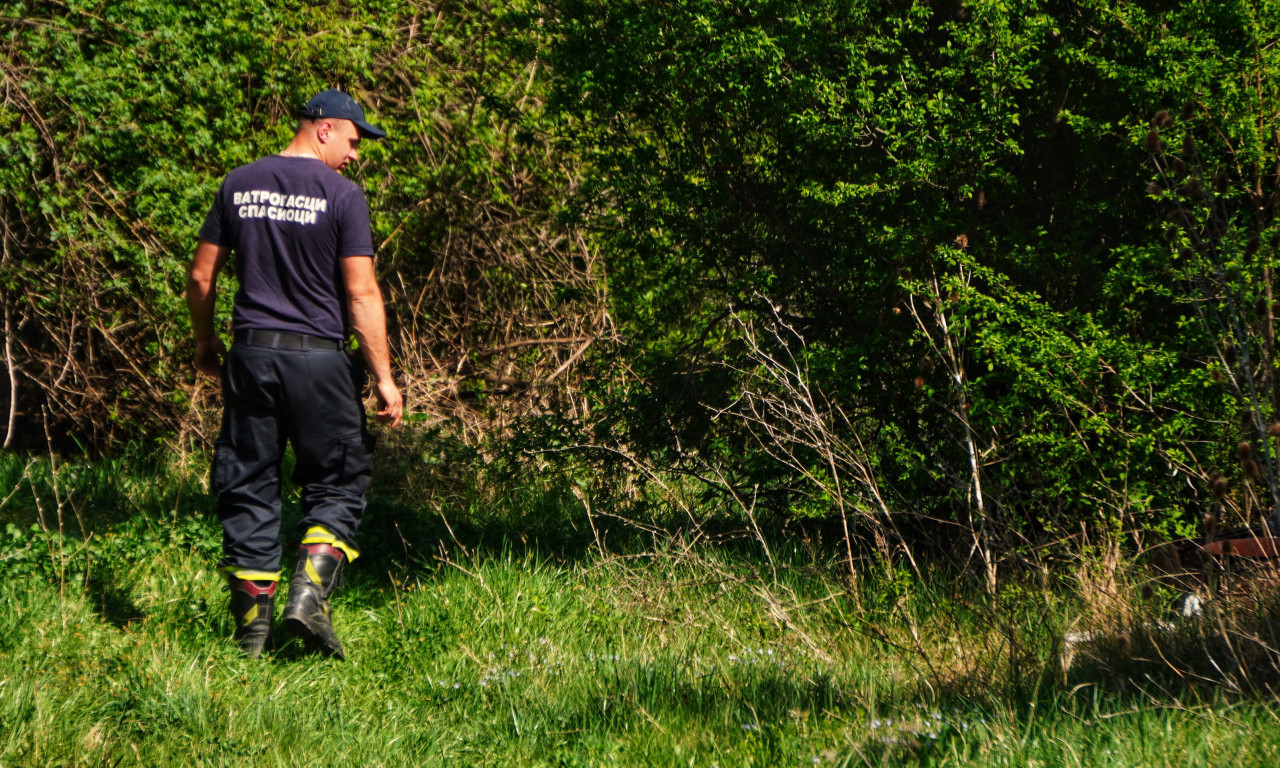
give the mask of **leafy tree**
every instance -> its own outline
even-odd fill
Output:
[[[778,320],[802,339],[805,375],[847,422],[881,481],[894,491],[895,508],[974,523],[984,537],[1077,530],[1079,524],[1185,526],[1187,501],[1201,498],[1227,429],[1222,391],[1205,385],[1214,336],[1182,312],[1189,282],[1172,281],[1163,233],[1168,208],[1146,190],[1153,173],[1143,141],[1151,115],[1173,102],[1201,100],[1205,130],[1261,136],[1274,107],[1268,33],[1275,9],[1206,0],[1187,4],[1074,2],[891,3],[547,0],[536,32],[557,75],[550,100],[567,146],[588,158],[592,172],[581,205],[607,241],[611,304],[629,344],[624,356],[637,378],[600,394],[631,443],[692,470],[761,448],[750,421],[715,418],[736,402],[753,359],[725,321],[731,312]],[[776,487],[779,506],[795,511],[794,493],[821,498],[811,475],[798,474],[765,458],[738,462],[740,487]],[[1223,82],[1254,83],[1261,98],[1250,102]],[[1252,158],[1275,153],[1263,138]],[[1216,148],[1210,165],[1233,162]]]

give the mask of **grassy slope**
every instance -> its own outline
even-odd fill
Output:
[[[379,505],[367,523],[366,551],[335,603],[336,623],[349,648],[347,664],[300,655],[289,645],[263,661],[244,660],[232,647],[221,580],[211,571],[218,534],[191,482],[131,483],[108,467],[81,480],[78,507],[64,490],[64,517],[111,519],[87,545],[9,529],[0,558],[0,765],[289,765],[343,762],[350,765],[1010,765],[1275,766],[1280,732],[1271,697],[1179,686],[1134,666],[1125,685],[1112,678],[1124,665],[1079,665],[1064,676],[1053,639],[1076,613],[1070,601],[1016,589],[979,612],[951,587],[869,579],[853,590],[811,559],[778,560],[779,574],[742,547],[630,547],[632,556],[602,555],[588,546],[486,545],[479,521],[455,526],[459,541],[402,510]],[[0,511],[10,521],[36,511],[15,495]],[[56,500],[42,501],[47,520],[56,517]],[[531,531],[551,523],[526,520]]]

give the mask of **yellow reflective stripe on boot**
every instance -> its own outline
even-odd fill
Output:
[[[338,549],[344,553],[349,561],[353,561],[359,557],[359,552],[354,547],[339,539],[331,531],[321,526],[312,526],[307,530],[301,543],[305,545],[319,543],[328,544]]]
[[[218,570],[223,573],[228,574],[238,579],[245,580],[279,582],[281,575],[281,571],[272,572],[239,568],[235,566],[224,566]]]
[[[240,621],[241,626],[249,626],[258,616],[258,606],[255,604],[251,609],[244,614]]]
[[[307,577],[314,585],[322,585],[322,579],[314,567],[309,556],[305,561],[304,570]]]

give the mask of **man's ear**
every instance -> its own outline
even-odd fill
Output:
[[[322,144],[328,142],[333,125],[331,121],[325,120],[318,125],[316,134],[318,139]]]

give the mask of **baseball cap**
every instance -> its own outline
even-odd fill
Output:
[[[299,110],[298,116],[307,119],[333,118],[349,120],[355,124],[362,135],[368,138],[381,139],[387,135],[385,131],[365,121],[363,109],[347,94],[339,90],[329,89],[316,94]]]

